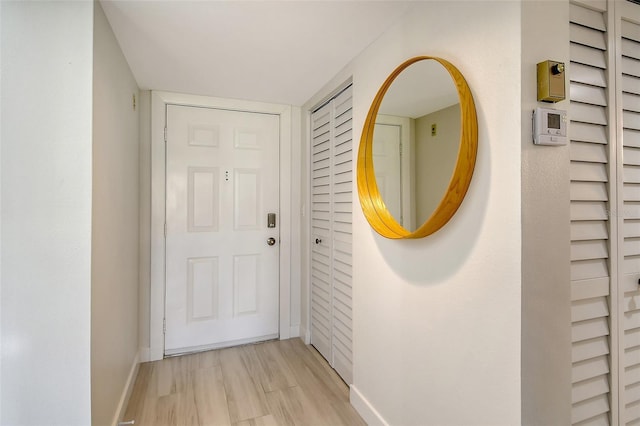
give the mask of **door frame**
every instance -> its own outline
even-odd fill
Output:
[[[292,193],[291,182],[294,181],[292,174],[292,107],[288,105],[273,104],[158,91],[152,91],[151,96],[151,208],[150,281],[149,332],[150,336],[149,361],[164,359],[164,328],[166,275],[165,270],[165,238],[166,154],[164,138],[166,104],[224,109],[246,112],[274,114],[280,116],[279,168],[280,216],[279,298],[279,339],[287,339],[295,333],[291,324],[291,304],[292,216]]]

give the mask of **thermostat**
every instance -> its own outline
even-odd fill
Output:
[[[566,111],[544,108],[536,108],[533,113],[533,138],[534,144],[541,145],[567,145],[566,136],[567,118]]]

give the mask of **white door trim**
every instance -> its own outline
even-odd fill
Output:
[[[151,246],[150,321],[150,361],[163,359],[164,353],[164,337],[163,328],[165,304],[165,239],[164,235],[165,213],[165,161],[165,145],[164,141],[165,109],[167,104],[216,108],[250,112],[275,114],[280,116],[280,214],[279,307],[279,329],[280,339],[288,339],[291,333],[291,256],[292,228],[291,201],[292,163],[291,159],[292,135],[292,106],[173,93],[169,92],[153,91],[151,95]]]

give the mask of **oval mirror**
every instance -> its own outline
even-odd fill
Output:
[[[410,59],[399,66],[387,79],[379,90],[371,106],[365,122],[359,150],[357,172],[359,197],[364,214],[375,231],[388,238],[420,238],[434,233],[448,222],[460,205],[468,188],[473,172],[477,149],[477,121],[474,103],[468,86],[461,73],[450,63],[440,58],[422,56]]]

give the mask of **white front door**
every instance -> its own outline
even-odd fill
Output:
[[[373,156],[374,170],[379,192],[388,210],[397,221],[402,224],[402,196],[401,155],[401,126],[397,124],[389,124],[376,122],[374,133]]]
[[[165,351],[167,355],[262,340],[277,337],[279,329],[279,196],[278,179],[279,116],[275,115],[186,106],[168,105],[166,115],[166,242]],[[272,227],[268,222],[269,213],[276,217]]]

